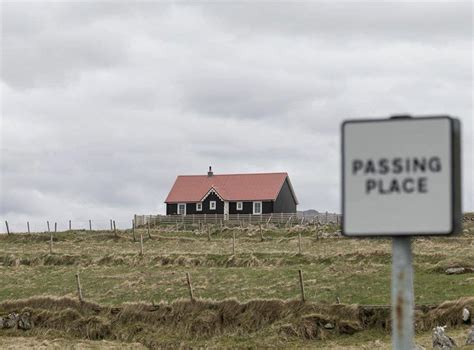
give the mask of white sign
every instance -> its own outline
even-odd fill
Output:
[[[412,118],[406,117],[380,120],[357,120],[344,122],[342,126],[342,147],[343,234],[350,236],[382,236],[450,234],[456,230],[460,215],[460,195],[457,190],[459,183],[459,120],[448,117],[434,117]]]

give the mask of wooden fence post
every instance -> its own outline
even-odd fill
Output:
[[[76,272],[75,277],[76,277],[76,281],[78,297],[80,303],[83,303],[84,300],[83,299],[82,290],[80,281],[79,272]]]
[[[301,269],[298,270],[299,275],[299,279],[301,295],[301,301],[304,302],[305,302],[305,294],[304,287],[303,274]]]
[[[191,302],[194,302],[194,295],[192,285],[190,274],[187,272],[186,271],[186,276],[188,288]]]
[[[133,241],[136,242],[135,231],[135,220],[132,220],[132,229]]]
[[[301,255],[302,253],[301,238],[301,233],[299,233],[298,236],[298,254]]]
[[[54,253],[53,252],[53,234],[54,233],[50,232],[50,239],[49,246],[50,254]]]
[[[144,233],[140,232],[140,256],[143,256],[144,252],[143,251],[143,234]]]
[[[28,234],[30,234],[30,225],[28,220],[27,225]]]
[[[208,240],[209,241],[211,241],[211,230],[209,225],[207,225]]]
[[[262,224],[260,222],[259,225],[259,227],[260,239],[262,243],[264,240],[262,228]]]
[[[7,231],[7,235],[11,234],[10,233],[8,222],[5,220],[5,223]]]
[[[71,220],[69,220],[69,231],[71,231],[72,224],[71,226]]]
[[[50,225],[48,220],[47,222],[47,229],[49,233],[50,231]]]
[[[232,247],[232,254],[235,255],[235,231],[233,232]]]
[[[153,238],[151,237],[150,228],[150,221],[148,221],[147,227],[147,231],[149,239]]]
[[[92,226],[90,218],[89,221],[89,231],[92,231]]]
[[[113,226],[114,236],[117,237],[116,223],[114,219],[113,221]]]
[[[266,223],[266,227],[268,228],[268,226],[272,218],[273,214],[274,213],[270,214],[270,216]]]
[[[57,222],[55,222],[54,228],[54,232],[57,232]]]
[[[328,213],[326,210],[325,215],[325,224],[329,223],[328,222]]]

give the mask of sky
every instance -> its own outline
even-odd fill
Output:
[[[463,126],[463,211],[474,211],[473,168],[473,8],[471,2],[302,2],[294,3],[272,2],[85,2],[15,2],[1,1],[0,148],[0,220],[8,220],[13,229],[22,230],[26,220],[41,226],[48,219],[64,226],[68,220],[81,227],[89,219],[105,224],[113,218],[121,225],[128,225],[134,214],[165,213],[164,201],[178,174],[205,174],[211,164],[215,174],[251,172],[288,172],[300,203],[298,209],[340,212],[340,124],[345,119],[385,117],[395,114],[430,115],[448,114],[459,117]]]

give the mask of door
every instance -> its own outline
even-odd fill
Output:
[[[179,203],[177,209],[177,214],[180,215],[186,215],[186,203]]]
[[[224,202],[224,220],[228,220],[229,212],[229,202],[225,201]]]

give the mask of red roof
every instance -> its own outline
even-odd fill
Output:
[[[226,201],[252,201],[275,200],[289,174],[283,173],[234,174],[218,175],[192,175],[178,176],[164,203],[193,202],[198,202],[202,201],[212,187],[222,199]],[[296,200],[291,184],[288,177],[290,188]]]

